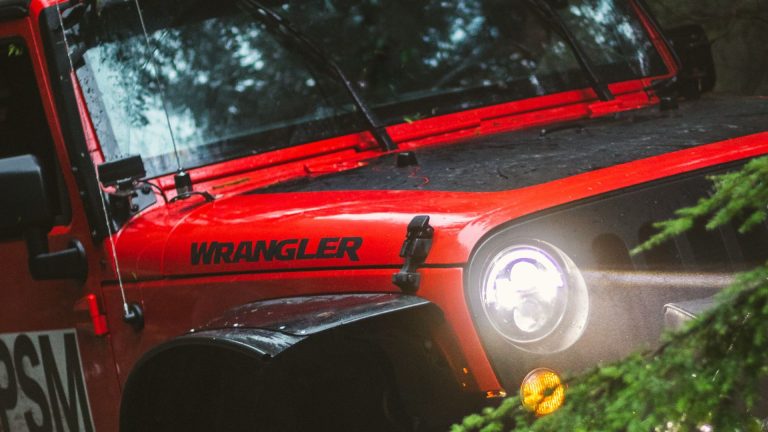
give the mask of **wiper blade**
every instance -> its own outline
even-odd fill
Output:
[[[528,0],[532,5],[544,13],[545,17],[555,28],[570,46],[577,59],[577,61],[590,82],[590,85],[597,95],[600,100],[605,101],[615,100],[614,96],[605,82],[597,72],[594,64],[563,20],[561,16],[554,10],[547,0]]]
[[[253,15],[267,25],[272,24],[285,30],[283,34],[291,38],[328,68],[345,88],[353,100],[354,104],[360,111],[368,126],[368,130],[382,149],[386,151],[392,151],[398,148],[382,123],[364,99],[353,83],[333,59],[318,47],[301,31],[292,25],[288,19],[270,9],[257,0],[242,0],[245,4],[255,9]]]

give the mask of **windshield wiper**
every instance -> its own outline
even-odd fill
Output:
[[[283,29],[282,34],[291,38],[329,69],[345,88],[362,114],[368,126],[368,130],[382,149],[386,151],[396,150],[397,146],[394,142],[384,126],[373,111],[360,94],[352,82],[333,59],[318,47],[302,32],[291,24],[289,20],[255,0],[244,0],[243,3],[255,9],[253,15],[268,26],[271,24]]]
[[[532,5],[544,13],[546,19],[560,34],[570,46],[576,57],[581,68],[587,76],[591,86],[601,101],[608,101],[616,99],[605,82],[596,71],[595,66],[576,38],[565,23],[562,18],[552,7],[547,0],[528,0]]]

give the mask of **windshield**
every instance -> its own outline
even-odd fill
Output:
[[[279,27],[268,22],[249,0],[141,0],[143,24],[133,1],[114,0],[100,2],[103,8],[83,21],[78,37],[87,50],[77,71],[106,160],[134,154],[143,156],[149,177],[241,156],[256,154],[368,129],[356,104],[339,79],[324,63]],[[365,102],[386,125],[589,86],[589,82],[572,51],[557,31],[530,2],[509,0],[355,0],[306,0],[299,2],[264,1],[266,6],[286,19],[343,70]],[[629,3],[618,0],[573,0],[552,2],[603,80],[613,82],[667,73],[664,65]]]

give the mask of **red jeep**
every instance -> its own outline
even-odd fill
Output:
[[[530,370],[577,371],[655,343],[667,320],[691,314],[738,270],[765,260],[768,229],[743,237],[731,229],[696,229],[669,244],[634,257],[627,252],[653,234],[652,224],[708,192],[706,177],[768,152],[768,99],[697,96],[715,83],[709,48],[697,27],[663,35],[641,0],[310,0],[299,2],[268,0],[0,0],[0,431],[380,430],[413,431],[441,429],[471,410],[516,390]]]

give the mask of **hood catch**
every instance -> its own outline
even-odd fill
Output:
[[[399,272],[393,275],[393,283],[399,287],[403,292],[410,294],[414,293],[418,290],[420,283],[420,275],[418,272],[418,267],[424,264],[431,248],[434,232],[434,228],[429,225],[430,216],[424,215],[420,215],[414,217],[408,225],[406,239],[403,244],[401,249],[400,256],[405,258],[405,264]]]

